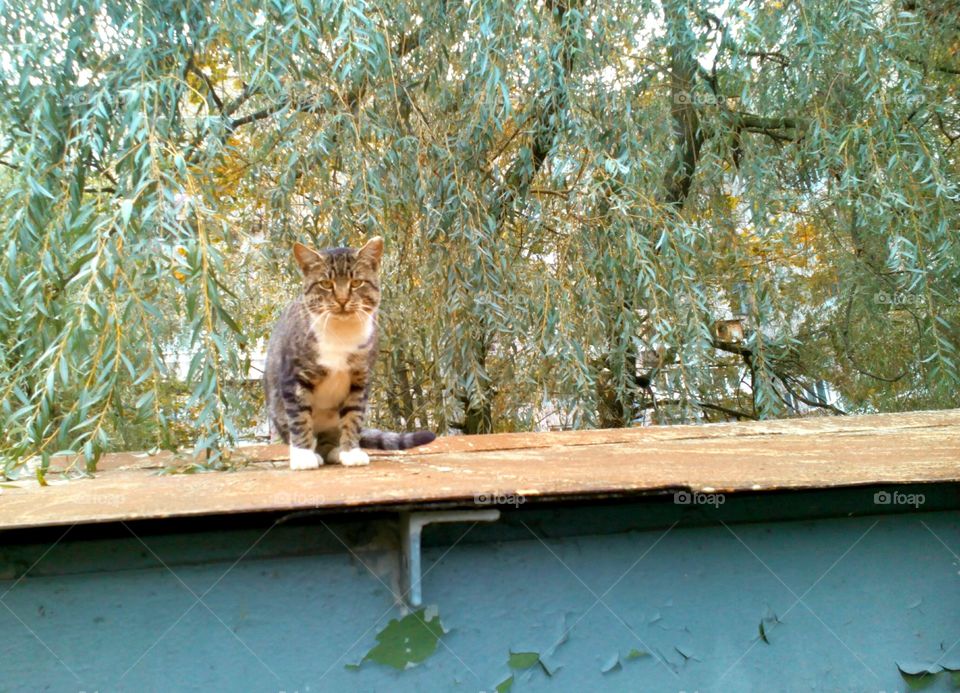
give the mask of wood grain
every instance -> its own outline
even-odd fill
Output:
[[[239,471],[183,475],[158,475],[168,456],[125,453],[106,456],[95,478],[69,480],[52,475],[46,488],[30,480],[0,489],[0,529],[233,513],[314,509],[351,510],[442,504],[471,506],[497,496],[530,502],[634,496],[678,490],[731,493],[889,484],[960,482],[960,410],[945,411],[711,425],[442,438],[416,451],[376,454],[367,468],[328,466],[315,471],[293,472],[285,468],[285,447],[277,445],[244,448],[252,463]]]

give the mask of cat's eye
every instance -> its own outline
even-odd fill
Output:
[[[334,285],[333,281],[329,280],[322,280],[317,283],[325,290],[332,290]]]
[[[351,288],[355,289],[358,288],[364,284],[364,280],[360,279],[353,279],[350,283]]]

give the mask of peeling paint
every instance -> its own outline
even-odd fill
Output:
[[[510,652],[508,662],[508,666],[513,669],[526,670],[538,664],[540,660],[539,652]]]
[[[378,643],[366,654],[361,662],[371,661],[401,670],[413,667],[429,658],[436,650],[440,638],[445,632],[435,607],[420,609],[400,619],[392,619],[385,628],[376,635]],[[358,669],[360,665],[346,665],[350,669]]]
[[[122,676],[124,689],[196,688],[199,682],[239,690],[307,690],[304,683],[320,681],[328,690],[437,691],[656,691],[841,690],[904,691],[915,684],[946,692],[960,673],[957,621],[956,558],[934,536],[952,549],[960,544],[960,515],[955,510],[887,515],[876,517],[845,517],[781,523],[764,519],[766,506],[752,501],[731,526],[678,527],[660,540],[664,529],[612,532],[618,518],[640,517],[660,507],[647,505],[519,511],[515,516],[537,531],[549,527],[548,550],[520,523],[482,526],[452,551],[447,551],[462,530],[455,527],[424,547],[427,563],[440,562],[427,578],[431,599],[441,607],[417,612],[431,630],[406,611],[383,614],[395,601],[391,583],[371,576],[341,544],[341,537],[365,564],[378,528],[325,517],[331,532],[319,525],[277,526],[244,561],[233,564],[263,533],[260,529],[149,536],[143,540],[198,594],[215,584],[208,605],[243,641],[234,637],[206,611],[195,608],[132,669],[127,650],[145,651],[156,641],[158,622],[189,609],[193,597],[135,538],[80,540],[70,534],[50,552],[50,543],[0,546],[0,589],[14,614],[0,608],[0,631],[11,656],[0,658],[1,690],[113,690]],[[559,558],[604,598],[610,613],[558,562]],[[608,593],[604,592],[652,545],[656,549]],[[799,595],[816,583],[802,609],[771,571]],[[81,683],[36,640],[31,629],[78,675]],[[403,643],[403,628],[425,645]],[[850,644],[857,656],[841,646],[830,630]],[[760,622],[770,644],[757,641]],[[872,506],[873,489],[863,489],[866,504]]]
[[[949,679],[951,688],[955,690],[960,687],[960,661],[949,661],[943,664],[939,659],[935,662],[908,660],[901,660],[896,663],[898,671],[910,690],[924,690],[945,679]]]

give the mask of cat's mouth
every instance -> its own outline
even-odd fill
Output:
[[[353,307],[347,306],[337,306],[330,309],[329,312],[332,316],[340,318],[348,318],[360,315],[359,311]]]
[[[359,306],[348,303],[344,305],[328,305],[315,306],[314,311],[318,314],[323,314],[329,319],[346,320],[357,319],[367,316],[370,311],[363,306]]]

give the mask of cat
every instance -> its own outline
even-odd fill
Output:
[[[380,269],[384,239],[375,236],[359,250],[341,247],[318,251],[296,242],[292,252],[302,274],[302,294],[286,308],[273,329],[268,346],[264,382],[268,411],[274,429],[289,446],[290,467],[295,470],[314,469],[326,462],[351,466],[369,464],[369,455],[359,447],[383,449],[405,449],[431,442],[436,437],[433,432],[397,433],[362,428],[369,393],[370,377],[377,353],[377,314],[380,302]]]

